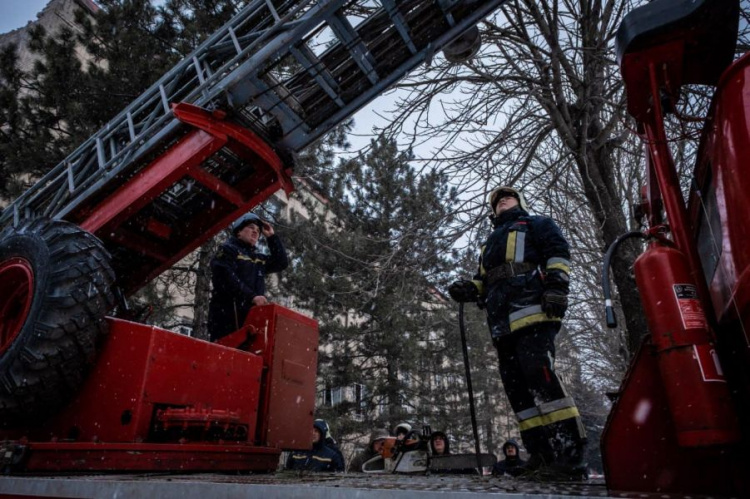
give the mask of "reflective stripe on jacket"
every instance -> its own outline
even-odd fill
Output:
[[[323,443],[318,443],[310,450],[291,451],[287,460],[286,468],[294,470],[303,470],[319,472],[332,471],[344,471],[344,463],[340,453]]]

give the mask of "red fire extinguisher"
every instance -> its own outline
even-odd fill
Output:
[[[712,334],[702,306],[697,287],[690,273],[686,258],[679,250],[656,241],[651,243],[647,251],[636,260],[635,269],[636,278],[658,360],[659,369],[676,431],[679,445],[685,447],[699,447],[732,443],[740,439],[739,426],[727,384],[712,342]]]

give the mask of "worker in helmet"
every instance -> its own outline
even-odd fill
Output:
[[[404,441],[412,431],[412,426],[406,422],[402,422],[394,428],[394,433],[398,441]]]
[[[211,263],[213,290],[209,306],[208,327],[211,341],[215,341],[235,331],[241,327],[251,307],[267,304],[265,280],[266,274],[283,271],[288,265],[288,260],[283,244],[271,225],[253,213],[248,213],[238,219],[230,226],[231,236],[220,248]],[[261,253],[256,246],[261,235],[266,238],[270,254]]]
[[[449,295],[458,302],[476,302],[486,310],[493,343],[498,351],[501,377],[510,403],[516,415],[524,445],[530,454],[526,469],[531,470],[545,469],[553,473],[559,472],[577,478],[586,473],[583,460],[586,441],[584,428],[574,401],[565,390],[554,369],[555,339],[568,306],[570,258],[568,243],[552,218],[529,215],[522,192],[503,185],[490,192],[489,201],[492,212],[493,231],[481,249],[478,271],[473,280],[459,280],[449,287]]]
[[[312,437],[312,448],[309,450],[295,451],[291,451],[287,459],[286,468],[293,470],[302,470],[318,472],[334,472],[345,471],[343,458],[339,450],[333,447],[327,442],[329,429],[326,421],[321,419],[316,419],[313,424]]]
[[[388,431],[385,429],[376,429],[371,433],[369,442],[367,448],[355,456],[349,467],[349,471],[356,472],[362,472],[363,465],[368,461],[381,454],[386,439],[390,436]]]

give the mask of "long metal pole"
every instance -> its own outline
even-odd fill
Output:
[[[481,476],[482,470],[480,455],[481,452],[480,447],[477,424],[475,407],[471,377],[467,343],[464,319],[464,303],[459,303],[459,326],[461,337],[463,354],[469,398],[471,419],[473,434],[475,442],[475,449],[477,465],[477,471]]]

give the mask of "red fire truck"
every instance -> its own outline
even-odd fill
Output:
[[[317,322],[276,305],[253,309],[242,328],[215,345],[106,314],[116,307],[124,309],[127,297],[280,188],[291,192],[292,153],[299,152],[442,48],[452,61],[472,57],[480,44],[476,24],[502,4],[504,0],[382,0],[369,15],[357,17],[346,0],[254,1],[0,214],[0,416],[3,465],[9,470],[29,473],[111,471],[274,471],[281,449],[308,446],[314,404],[317,350]],[[643,202],[649,229],[624,236],[645,238],[649,247],[634,265],[650,329],[617,394],[602,442],[608,490],[727,495],[750,495],[748,445],[750,441],[750,314],[749,253],[745,248],[749,174],[743,171],[750,131],[745,122],[747,56],[733,63],[739,12],[738,0],[657,0],[628,14],[618,34],[618,52],[631,112],[648,153],[648,179]],[[705,125],[687,204],[670,153],[663,119],[676,111],[682,87],[693,83],[717,87]],[[0,493],[54,495],[44,482],[26,478],[0,480]],[[58,484],[58,494],[88,494],[85,487],[65,492]]]

